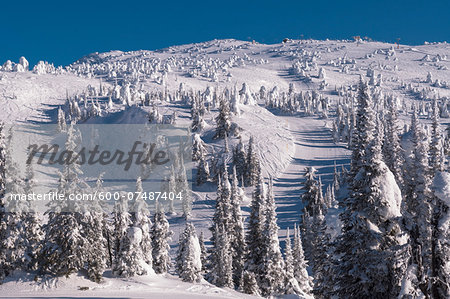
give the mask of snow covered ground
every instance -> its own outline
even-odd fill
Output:
[[[151,108],[137,105],[139,94],[148,91],[174,92],[180,89],[181,82],[184,90],[205,93],[208,88],[239,90],[245,82],[256,99],[262,85],[269,91],[276,87],[281,91],[287,91],[291,82],[296,92],[317,91],[332,104],[330,117],[326,120],[318,115],[306,116],[302,113],[288,115],[276,109],[266,109],[261,101],[255,105],[241,105],[240,114],[232,119],[241,129],[242,140],[246,144],[250,136],[254,136],[264,175],[273,176],[281,241],[285,240],[285,229],[299,222],[302,208],[300,197],[305,167],[316,167],[325,187],[332,182],[334,166],[348,166],[350,159],[346,144],[334,144],[331,131],[335,104],[344,97],[337,90],[357,84],[360,76],[379,85],[380,92],[397,98],[409,108],[412,102],[428,104],[434,96],[450,104],[450,45],[446,43],[413,46],[388,44],[379,42],[327,41],[305,40],[269,45],[233,40],[216,40],[208,42],[171,47],[157,51],[147,51],[95,53],[82,58],[64,70],[46,74],[0,71],[0,119],[6,123],[23,122],[56,122],[56,109],[65,104],[67,97],[80,96],[89,97],[89,91],[103,87],[111,88],[126,81],[131,83],[132,92],[131,106],[115,100],[108,108],[101,98],[102,114],[86,119],[85,123],[144,123]],[[17,273],[0,286],[0,297],[81,297],[202,298],[245,298],[249,296],[228,289],[218,288],[206,282],[191,284],[182,282],[174,275],[154,275],[124,279],[115,278],[107,271],[104,283],[98,284],[76,275],[65,278],[40,279],[35,283],[31,274]],[[214,208],[215,190],[212,182],[194,188],[193,222],[198,232],[203,232],[207,238]],[[175,110],[179,124],[190,124],[190,108],[175,99],[162,98],[158,106],[161,114],[171,115]],[[216,109],[205,116],[206,125],[202,136],[209,150],[223,148],[223,142],[211,139],[215,125]],[[172,257],[175,253],[175,244],[185,224],[179,216],[170,216],[169,220],[173,232]],[[247,216],[252,189],[247,187],[243,211]],[[337,210],[329,214],[329,222],[338,225]],[[405,124],[410,122],[406,113],[400,117]],[[441,124],[449,124],[449,118],[441,118]],[[238,143],[235,138],[230,140],[230,146]],[[421,115],[425,122],[429,122],[426,115]]]

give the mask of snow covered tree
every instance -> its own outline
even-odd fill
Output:
[[[266,192],[262,176],[260,173],[258,181],[254,189],[252,196],[247,234],[246,238],[247,248],[247,254],[245,266],[245,270],[254,274],[257,281],[259,281],[261,276],[266,275],[259,270],[264,257],[264,234],[263,232],[265,228],[265,209],[266,201],[265,196]]]
[[[58,109],[58,116],[57,121],[58,125],[58,129],[60,132],[65,131],[67,126],[66,123],[65,114],[63,110],[62,110],[60,106]]]
[[[396,107],[393,98],[389,101],[388,112],[386,116],[385,131],[385,141],[383,144],[383,151],[384,159],[386,164],[394,175],[398,183],[402,188],[403,184],[403,178],[402,169],[404,162],[403,155],[403,151],[401,147],[397,121],[398,115]]]
[[[122,237],[118,254],[114,265],[113,272],[116,275],[120,277],[131,277],[137,275],[144,275],[149,273],[149,265],[145,262],[145,258],[141,247],[142,237],[142,231],[140,228],[131,226],[126,230],[126,234]]]
[[[231,245],[228,231],[225,228],[224,223],[220,224],[216,224],[215,228],[213,232],[214,236],[213,243],[213,248],[210,255],[211,263],[211,269],[208,274],[208,279],[214,284],[220,287],[226,287],[233,288],[234,284],[233,281],[232,260],[232,256]]]
[[[114,207],[113,214],[114,236],[114,251],[113,272],[116,267],[119,271],[120,267],[120,260],[122,257],[122,250],[123,246],[122,244],[125,240],[127,233],[128,229],[132,224],[131,220],[131,216],[128,210],[128,203],[125,199],[121,199],[116,202]]]
[[[143,261],[150,266],[152,265],[152,241],[150,233],[151,226],[150,213],[147,204],[144,200],[144,196],[141,177],[138,177],[136,183],[136,190],[133,203],[131,206],[131,214],[132,226],[141,230],[141,239],[140,246],[142,251]]]
[[[213,225],[210,229],[212,233],[212,237],[211,240],[213,245],[210,256],[210,270],[208,274],[208,280],[215,285],[233,287],[232,272],[232,255],[230,239],[229,235],[232,231],[232,216],[231,193],[231,186],[228,177],[228,173],[225,166],[219,178],[215,210],[213,217]]]
[[[153,265],[154,271],[158,274],[166,273],[170,267],[171,263],[169,253],[170,247],[169,242],[171,238],[172,234],[169,227],[169,223],[166,218],[164,211],[158,203],[158,208],[154,215],[152,228],[151,232],[152,240],[152,247]]]
[[[45,235],[42,252],[41,267],[45,272],[49,272],[56,275],[69,275],[83,269],[84,264],[87,259],[85,247],[87,243],[83,230],[82,216],[84,211],[77,201],[63,201],[52,205],[48,215],[48,222],[44,227]],[[70,194],[82,194],[85,189],[90,187],[78,176],[82,174],[77,161],[66,161],[63,166],[63,170],[59,174],[59,180],[58,193],[63,195],[68,199]],[[72,124],[67,129],[67,140],[65,144],[65,150],[72,153],[76,152],[77,146],[79,139],[78,131],[74,129]]]
[[[209,165],[204,156],[200,156],[197,169],[196,180],[197,186],[199,186],[208,181],[210,176],[210,174]]]
[[[405,216],[406,228],[408,229],[411,239],[412,262],[417,266],[417,277],[420,289],[426,294],[428,293],[427,289],[430,282],[429,271],[431,271],[432,249],[432,228],[431,224],[432,220],[432,208],[433,196],[431,190],[431,185],[432,179],[429,164],[429,151],[428,142],[426,137],[416,118],[415,112],[413,112],[412,125],[413,150],[411,160],[408,165],[407,172],[408,178],[405,196]]]
[[[258,296],[260,296],[260,290],[256,280],[256,277],[254,273],[248,271],[244,271],[241,282],[240,283],[240,289],[243,293],[250,294]]]
[[[355,120],[355,125],[352,134],[352,149],[351,168],[350,175],[353,179],[357,174],[364,163],[364,159],[367,148],[368,148],[373,137],[373,115],[370,91],[366,83],[361,78],[359,83],[357,101],[357,110]]]
[[[331,258],[329,253],[330,237],[327,232],[326,220],[324,216],[322,215],[320,210],[316,210],[312,218],[312,244],[313,250],[311,257],[312,270],[314,277],[314,294],[320,298],[327,298],[331,291],[330,282],[333,278],[332,275]]]
[[[176,261],[176,265],[177,271],[180,277],[183,281],[190,282],[200,282],[202,278],[201,250],[198,238],[194,227],[192,223],[187,222],[185,229],[179,238],[179,243]]]
[[[217,126],[216,129],[215,138],[225,138],[225,136],[229,134],[231,130],[231,115],[229,105],[227,101],[223,96],[220,100],[219,113],[217,117],[216,118],[216,122]]]
[[[245,237],[244,222],[241,210],[241,204],[243,197],[240,190],[238,186],[238,181],[235,168],[233,168],[233,172],[231,186],[231,224],[230,239],[232,252],[233,268],[233,279],[235,286],[240,287],[239,284],[242,278],[242,274],[244,270],[244,265],[246,253],[246,246]]]
[[[203,102],[201,102],[196,98],[194,98],[193,101],[191,109],[191,113],[192,123],[191,128],[193,132],[198,132],[202,130],[204,128],[205,124],[204,120],[203,120],[204,106],[202,107]]]
[[[258,182],[261,170],[259,160],[255,151],[253,143],[254,143],[254,139],[252,135],[249,140],[247,154],[245,172],[244,178],[244,182],[246,186],[255,186]]]
[[[43,243],[44,244],[41,255],[42,257],[40,261],[40,269],[46,272],[54,274],[59,276],[63,275],[67,276],[80,270],[83,266],[84,256],[85,252],[83,250],[85,241],[82,235],[81,228],[74,214],[74,213],[51,211],[48,215],[49,219],[47,224],[44,226],[45,236]]]
[[[435,172],[438,171],[442,171],[444,167],[444,160],[441,141],[442,141],[441,134],[439,126],[439,109],[436,97],[433,101],[432,114],[432,131],[430,147],[430,157],[429,155],[431,171]]]
[[[106,240],[104,237],[103,232],[104,218],[103,220],[104,213],[99,203],[97,202],[93,202],[88,213],[84,213],[82,218],[83,234],[86,240],[85,246],[86,254],[86,264],[88,278],[96,282],[102,281],[102,275],[106,268],[107,255],[106,246]]]
[[[203,232],[201,232],[199,237],[199,241],[201,252],[201,253],[202,271],[206,271],[207,259],[207,250],[205,246],[204,237],[204,236]]]
[[[27,270],[37,270],[38,264],[39,254],[42,248],[42,241],[44,236],[42,229],[42,224],[33,202],[28,202],[26,207],[27,211],[23,214],[24,220],[23,239],[25,240],[26,252],[25,251],[26,256],[25,259],[27,264],[26,266]],[[35,186],[34,171],[31,163],[26,165],[24,184],[24,194],[33,194]]]
[[[233,148],[233,155],[232,162],[233,160],[233,165],[236,169],[236,175],[239,182],[242,182],[245,175],[246,163],[246,156],[244,148],[242,141],[242,139],[239,139],[239,142],[236,147]]]
[[[199,134],[194,134],[193,137],[193,145],[192,143],[193,149],[193,153],[192,160],[195,161],[199,161],[201,157],[205,157],[206,153],[207,155],[207,150],[205,149],[205,145]]]
[[[335,250],[336,254],[340,256],[340,260],[335,269],[336,281],[333,292],[339,297],[348,298],[363,297],[386,298],[395,297],[399,294],[400,283],[402,276],[401,271],[405,264],[399,266],[395,259],[400,249],[402,233],[398,221],[400,215],[401,193],[393,175],[382,160],[381,147],[381,140],[375,136],[375,125],[371,108],[370,98],[366,95],[364,84],[360,83],[358,115],[358,122],[352,159],[353,180],[351,194],[344,200],[344,210],[340,216],[343,223],[342,233],[338,238]],[[360,145],[367,144],[367,148]]]
[[[448,191],[446,192],[443,190],[449,190],[450,186],[450,172],[439,172],[435,175],[433,187],[436,198],[436,203],[433,215],[433,224],[434,228],[433,235],[433,251],[432,272],[433,278],[431,290],[434,298],[450,298],[450,214],[450,197]]]
[[[310,215],[314,213],[314,210],[319,209],[322,213],[326,212],[326,206],[323,197],[321,187],[315,177],[317,170],[313,167],[307,167],[305,171],[305,180],[303,188],[304,192],[301,197],[304,207],[304,211],[307,211]]]
[[[286,291],[285,289],[286,294],[296,294],[297,290],[298,289],[299,289],[298,283],[295,278],[294,275],[294,264],[292,248],[289,228],[288,226],[286,233],[285,250],[285,279]]]
[[[181,194],[182,206],[183,216],[186,220],[190,217],[192,209],[192,199],[188,181],[187,176],[187,175],[184,163],[182,156],[180,156],[179,159],[179,165],[178,173],[176,176],[176,195]]]
[[[295,224],[294,228],[293,261],[293,266],[294,276],[300,288],[300,290],[307,294],[312,294],[312,278],[308,275],[307,268],[307,264],[305,260],[300,231]]]
[[[279,245],[278,234],[279,228],[277,224],[275,199],[273,192],[273,183],[270,177],[268,185],[265,206],[265,219],[263,235],[263,244],[264,252],[262,257],[261,270],[263,274],[260,278],[260,283],[259,285],[264,296],[277,295],[284,294],[285,272],[284,273],[285,267],[284,262]]]

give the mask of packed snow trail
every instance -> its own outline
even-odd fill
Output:
[[[350,162],[349,157],[349,152],[344,145],[334,143],[333,141],[329,124],[330,120],[319,119],[315,117],[287,116],[283,116],[282,119],[288,123],[294,140],[295,148],[295,153],[291,162],[282,174],[274,180],[274,191],[277,205],[278,223],[283,232],[288,226],[292,228],[295,223],[299,223],[302,207],[300,196],[301,196],[304,179],[304,172],[306,167],[313,167],[317,169],[317,174],[321,176],[322,181],[324,188],[323,193],[328,184],[332,182],[335,161],[339,172],[342,164],[346,165]],[[284,232],[279,235],[284,236]]]

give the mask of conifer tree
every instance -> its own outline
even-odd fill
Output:
[[[231,245],[228,231],[225,229],[225,225],[216,223],[215,228],[213,232],[214,236],[213,245],[213,249],[210,255],[212,266],[210,271],[208,274],[208,278],[210,282],[220,287],[226,287],[233,288],[234,284],[233,281],[232,260],[232,256]]]
[[[77,201],[68,201],[66,200],[53,205],[48,213],[48,221],[44,228],[45,234],[44,245],[42,250],[41,269],[47,272],[57,275],[69,275],[83,269],[85,261],[87,260],[85,247],[87,243],[83,230],[82,216],[84,211]],[[65,198],[69,198],[70,194],[82,194],[85,189],[90,187],[78,176],[82,174],[77,161],[66,161],[63,166],[63,170],[59,174],[59,180],[58,193],[63,194]],[[65,144],[65,150],[72,153],[76,152],[79,136],[72,123],[67,129],[67,140]]]
[[[254,273],[248,271],[244,271],[241,282],[240,283],[240,289],[243,293],[250,294],[258,296],[260,295],[260,290],[256,280],[256,277]]]
[[[265,189],[263,179],[261,175],[259,175],[259,179],[254,189],[252,196],[247,234],[246,238],[247,248],[247,254],[245,266],[246,271],[253,273],[257,281],[259,281],[261,276],[266,275],[260,271],[260,266],[262,263],[264,255],[264,238],[263,234],[265,222],[265,207],[266,203],[265,194]]]
[[[210,174],[209,165],[204,156],[201,156],[199,159],[197,170],[196,180],[197,186],[199,186],[203,184],[209,180]]]
[[[433,99],[432,116],[432,131],[430,147],[430,164],[431,170],[434,172],[443,170],[444,164],[444,158],[442,154],[441,134],[439,126],[439,108],[437,103],[437,99]],[[434,173],[432,174],[434,177]]]
[[[254,149],[254,139],[252,135],[249,140],[247,154],[245,171],[244,180],[246,186],[255,186],[258,182],[261,170],[259,160]]]
[[[308,274],[307,269],[307,264],[305,260],[300,231],[295,224],[294,229],[293,260],[294,272],[294,276],[298,283],[300,287],[301,291],[307,294],[311,294],[312,290],[312,280]]]
[[[245,176],[246,162],[246,156],[243,144],[242,143],[242,139],[239,139],[239,142],[237,146],[233,148],[233,165],[236,169],[236,175],[239,182],[243,181],[243,177]]]
[[[265,219],[263,235],[263,244],[264,252],[261,265],[263,275],[261,277],[260,287],[263,295],[267,296],[271,295],[284,294],[285,272],[285,267],[280,248],[279,246],[278,233],[279,228],[277,224],[275,200],[273,192],[273,183],[271,177],[269,180],[265,205]]]
[[[199,237],[199,241],[201,252],[201,253],[202,271],[206,271],[207,259],[207,251],[204,240],[204,236],[203,232],[201,232]]]
[[[223,96],[220,100],[219,113],[217,117],[216,118],[216,125],[217,123],[216,129],[215,138],[225,138],[226,135],[230,133],[231,129],[231,116],[230,109],[229,105],[227,101]]]
[[[358,117],[354,148],[352,158],[352,173],[353,177],[351,194],[344,202],[344,212],[340,215],[343,223],[342,234],[338,239],[335,252],[340,256],[340,261],[335,270],[337,282],[333,290],[338,297],[390,297],[399,295],[401,268],[405,265],[398,265],[395,260],[400,246],[401,229],[397,222],[400,215],[401,194],[392,174],[382,160],[381,147],[381,138],[375,138],[375,124],[371,108],[370,97],[366,96],[364,84],[360,83],[360,91],[358,99]],[[387,190],[385,185],[390,185]]]
[[[230,235],[233,229],[232,222],[231,188],[226,167],[225,166],[219,178],[215,210],[213,217],[213,225],[210,229],[212,233],[212,237],[211,240],[213,245],[210,256],[210,270],[208,274],[209,281],[214,284],[220,286],[227,286],[232,287],[233,283],[232,278],[232,250],[230,240]]]
[[[355,118],[355,125],[352,134],[352,150],[351,167],[350,176],[354,178],[364,163],[365,152],[369,146],[373,136],[373,113],[371,105],[371,97],[367,83],[363,82],[362,77],[359,83],[357,101],[357,110]]]
[[[177,271],[181,279],[186,282],[200,282],[202,277],[201,252],[200,245],[193,224],[187,222],[185,229],[180,236],[178,249],[176,261],[176,265]]]
[[[388,112],[386,116],[385,131],[385,141],[383,144],[383,151],[384,159],[386,164],[394,175],[399,185],[403,187],[403,179],[402,168],[404,163],[403,154],[398,133],[398,123],[397,125],[398,114],[392,98],[390,102],[389,100]]]
[[[232,252],[233,262],[233,280],[235,285],[239,288],[239,284],[242,278],[242,274],[244,270],[244,265],[246,253],[246,246],[245,237],[244,222],[241,210],[241,205],[242,199],[241,191],[238,186],[238,181],[235,168],[233,168],[233,171],[231,187],[231,213],[232,217],[231,222],[231,232],[230,239]]]
[[[154,271],[158,274],[166,273],[170,267],[171,263],[169,253],[170,247],[169,242],[173,233],[171,232],[169,227],[169,223],[166,218],[163,208],[162,208],[158,202],[157,209],[154,215],[153,225],[151,231],[152,243],[152,247],[153,265]]]
[[[137,228],[141,230],[141,239],[140,246],[142,251],[143,261],[151,266],[153,262],[152,261],[152,242],[151,238],[150,231],[152,224],[150,218],[150,213],[147,204],[144,200],[143,195],[144,197],[143,191],[142,182],[139,176],[136,182],[136,190],[133,204],[131,205],[131,209],[132,223],[133,227]]]
[[[104,212],[98,202],[93,202],[88,213],[84,213],[82,220],[84,229],[83,231],[86,240],[85,249],[87,253],[86,260],[88,278],[96,282],[102,281],[102,275],[106,268],[107,255],[106,246],[106,242],[103,233],[104,218],[103,220]]]

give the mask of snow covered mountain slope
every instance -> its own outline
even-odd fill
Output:
[[[232,115],[232,121],[239,129],[237,134],[229,138],[229,146],[236,146],[240,138],[245,145],[253,135],[264,177],[274,177],[274,190],[282,244],[287,228],[299,222],[302,208],[300,197],[305,167],[316,167],[325,187],[332,182],[334,167],[348,166],[350,158],[346,143],[333,141],[333,122],[337,114],[336,105],[348,101],[360,77],[369,82],[377,93],[393,98],[399,107],[401,124],[408,124],[413,101],[420,107],[420,118],[428,124],[431,99],[439,99],[442,106],[441,124],[449,124],[448,107],[450,103],[450,45],[446,43],[411,46],[372,42],[302,40],[270,45],[234,40],[215,40],[203,43],[177,46],[155,51],[111,52],[90,54],[64,68],[36,67],[34,71],[14,72],[6,64],[0,68],[0,118],[4,123],[25,122],[43,123],[56,121],[59,106],[71,117],[71,103],[77,103],[80,112],[77,121],[81,123],[148,123],[148,115],[157,115],[163,121],[175,115],[177,124],[191,125],[190,105],[186,99],[196,94],[212,107],[205,113],[203,129],[199,132],[209,153],[224,151],[224,140],[213,139],[220,97],[225,96],[235,100],[238,112]],[[149,295],[175,297],[245,297],[241,293],[216,287],[205,282],[193,286],[169,276],[155,276],[126,279],[106,278],[106,283],[98,285],[76,276],[54,280],[47,288],[46,283],[34,284],[29,276],[17,283],[13,277],[0,286],[2,296],[115,296],[145,297]],[[217,186],[210,182],[193,189],[195,199],[192,219],[198,232],[202,232],[209,238]],[[303,107],[293,112],[279,105],[293,94],[310,100],[315,107]],[[178,215],[171,215],[169,221],[174,234],[170,253],[175,256],[176,242],[184,227],[184,220]],[[252,188],[246,188],[243,206],[244,216],[248,216]],[[339,227],[338,210],[333,210],[328,214],[330,226]],[[86,285],[92,289],[74,294],[75,288]]]

